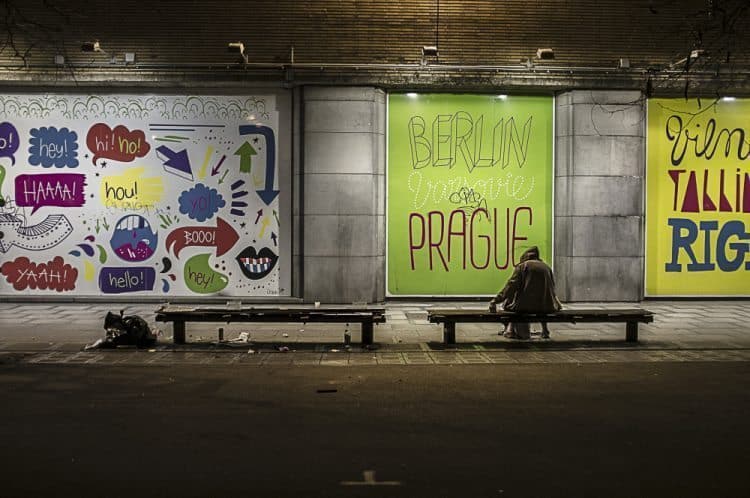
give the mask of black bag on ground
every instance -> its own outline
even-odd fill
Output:
[[[147,347],[155,344],[157,337],[151,330],[146,321],[137,315],[132,315],[124,316],[122,310],[119,315],[111,312],[108,312],[105,318],[104,328],[106,333],[106,337],[103,343],[98,347],[116,347],[122,345],[134,345],[138,347]]]

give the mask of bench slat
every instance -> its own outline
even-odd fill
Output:
[[[622,322],[637,321],[643,323],[649,323],[653,321],[653,312],[641,309],[624,309],[612,310],[590,309],[563,310],[553,313],[516,313],[502,310],[494,313],[487,310],[466,310],[444,309],[428,310],[428,319],[431,323],[456,322],[497,322],[501,323],[518,322]]]
[[[428,310],[428,319],[430,323],[442,323],[444,328],[444,343],[449,344],[455,344],[456,323],[467,322],[506,323],[559,322],[583,323],[606,322],[613,322],[626,323],[626,342],[638,342],[638,323],[653,323],[653,313],[647,310],[637,308],[630,309],[603,310],[599,309],[578,309],[572,310],[566,309],[552,313],[519,313],[501,310],[496,312],[491,312],[486,309],[465,310],[447,309],[434,309]]]
[[[174,322],[174,342],[180,344],[185,342],[185,323],[190,322],[223,322],[227,323],[236,322],[270,322],[353,323],[361,323],[362,343],[366,345],[373,343],[373,323],[386,323],[385,308],[354,308],[332,307],[320,308],[302,307],[290,308],[286,307],[272,308],[245,308],[231,309],[224,307],[208,308],[193,308],[182,306],[164,306],[156,311],[156,321],[167,322]]]

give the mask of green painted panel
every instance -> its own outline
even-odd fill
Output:
[[[552,252],[553,128],[553,99],[545,96],[510,96],[451,94],[391,94],[389,98],[388,149],[388,295],[483,295],[495,293],[509,275],[524,250],[533,244],[539,246],[542,258],[550,261]]]

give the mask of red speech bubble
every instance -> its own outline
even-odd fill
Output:
[[[60,292],[73,290],[79,272],[69,264],[65,263],[61,256],[57,256],[50,262],[37,264],[32,262],[27,257],[19,257],[12,261],[4,262],[0,270],[15,290],[20,291],[27,289],[53,290]]]
[[[97,160],[101,158],[106,158],[124,162],[131,162],[137,157],[143,157],[149,152],[150,147],[142,130],[137,130],[129,131],[127,127],[119,125],[112,129],[106,124],[102,123],[97,123],[90,128],[87,135],[87,147],[94,153],[92,162],[96,165]]]
[[[215,228],[211,227],[195,226],[181,227],[174,230],[169,234],[166,240],[166,246],[168,250],[172,247],[174,251],[175,256],[178,257],[180,252],[184,247],[193,246],[216,247],[216,256],[221,256],[231,249],[239,239],[238,233],[227,223],[222,218],[217,218],[217,225]]]

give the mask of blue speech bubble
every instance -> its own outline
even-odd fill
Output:
[[[8,122],[0,123],[0,157],[10,157],[13,165],[15,165],[15,153],[19,147],[19,137],[18,132],[14,125]]]
[[[183,191],[178,200],[180,212],[187,215],[192,219],[202,222],[213,217],[226,203],[221,194],[215,189],[208,187],[201,183],[199,183],[189,190]]]
[[[77,133],[66,128],[58,129],[54,127],[33,128],[30,133],[29,163],[36,166],[40,165],[43,167],[48,168],[53,166],[59,168],[67,167],[72,168],[78,167],[79,163],[77,156],[78,147],[77,138]]]

